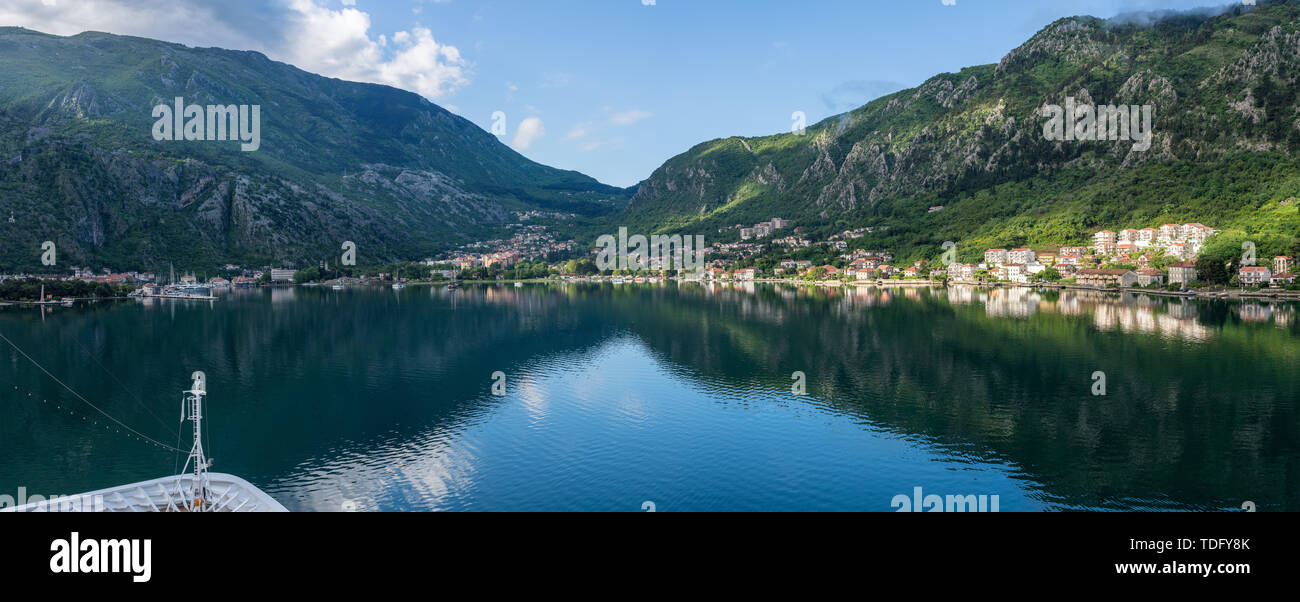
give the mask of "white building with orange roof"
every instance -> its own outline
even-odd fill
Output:
[[[1114,253],[1118,240],[1116,233],[1108,230],[1104,230],[1094,234],[1094,240],[1093,247],[1097,254],[1108,255]]]
[[[1186,242],[1202,243],[1210,237],[1218,232],[1216,229],[1210,228],[1199,223],[1189,223],[1182,226],[1183,230],[1182,232],[1183,238]]]
[[[1240,283],[1245,286],[1259,286],[1270,283],[1272,278],[1272,274],[1268,267],[1261,266],[1243,266],[1239,271],[1238,275]]]
[[[1023,265],[1033,262],[1036,257],[1035,252],[1028,248],[1015,248],[1007,252],[1007,262],[1014,264],[1019,264]]]
[[[1158,230],[1157,241],[1161,243],[1166,244],[1173,242],[1181,238],[1181,226],[1177,224],[1163,224]]]

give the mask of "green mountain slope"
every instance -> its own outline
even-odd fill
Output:
[[[821,236],[853,226],[889,226],[856,243],[860,246],[892,249],[902,258],[938,258],[943,240],[958,241],[959,259],[973,259],[990,246],[1046,245],[1086,241],[1094,230],[1193,221],[1264,240],[1259,252],[1300,251],[1296,196],[1300,193],[1300,115],[1297,110],[1300,70],[1300,4],[1294,0],[1263,2],[1257,7],[1234,7],[1217,16],[1171,15],[1147,26],[1083,17],[1060,19],[996,63],[935,76],[919,87],[885,96],[860,108],[809,127],[805,133],[709,141],[669,160],[639,187],[626,212],[614,218],[644,231],[683,231],[725,238],[738,236],[734,230],[717,235],[719,228],[783,217]],[[1051,141],[1044,134],[1044,104],[1065,105],[1067,96],[1094,105],[1153,105],[1154,140],[1149,151],[1136,151],[1129,141]]]
[[[219,261],[312,263],[338,254],[342,241],[356,241],[361,262],[405,259],[494,232],[514,209],[546,209],[596,216],[618,210],[628,193],[578,173],[550,168],[526,159],[477,126],[414,94],[387,87],[319,77],[253,52],[193,48],[151,40],[97,33],[58,37],[18,28],[0,28],[0,272],[41,268],[40,242],[55,241],[61,266],[89,263],[119,267],[203,267]],[[188,103],[261,105],[261,148],[255,152],[241,152],[236,142],[154,141],[152,108],[181,96]]]

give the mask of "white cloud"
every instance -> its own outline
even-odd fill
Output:
[[[611,118],[611,122],[618,125],[630,125],[652,116],[652,114],[642,110],[635,109],[614,114]]]
[[[158,38],[199,46],[230,45],[237,40],[247,42],[247,37],[229,23],[224,22],[216,6],[191,0],[162,3],[147,2],[143,0],[102,0],[98,2],[74,2],[60,6],[52,0],[6,0],[0,4],[0,25],[18,26],[58,35],[72,35],[87,31],[100,31]],[[184,32],[186,39],[176,39],[176,32]]]
[[[72,2],[70,6],[56,6],[49,0],[5,0],[0,6],[0,25],[15,25],[59,35],[72,35],[89,30],[154,38],[196,46],[210,46],[263,52],[269,57],[329,77],[392,85],[436,100],[468,84],[469,67],[456,47],[438,43],[429,28],[417,26],[385,36],[370,37],[371,15],[345,2],[346,7],[336,10],[321,5],[324,0],[288,0],[259,4],[235,2],[240,10],[228,10],[230,5],[199,0],[174,0],[162,3],[149,0],[98,0],[94,2]]]
[[[576,125],[568,132],[564,138],[565,141],[577,140],[585,137],[589,134],[590,122]]]
[[[512,145],[515,149],[521,151],[528,148],[545,133],[543,121],[539,118],[535,117],[527,117],[518,126]]]
[[[291,0],[289,7],[297,14],[292,17],[286,43],[286,61],[308,70],[338,78],[386,84],[412,91],[433,99],[443,96],[468,83],[466,65],[457,48],[437,43],[429,29],[417,26],[408,31],[399,31],[389,38],[394,49],[390,56],[385,56],[379,43],[369,37],[370,19],[368,14],[356,9],[331,10],[317,5],[314,0]]]
[[[586,152],[591,152],[608,145],[616,144],[622,142],[621,138],[610,140],[601,140],[597,141],[595,140],[583,142],[579,146],[579,150]]]
[[[553,72],[542,75],[544,76],[540,85],[543,88],[561,88],[567,86],[572,80],[572,76],[566,73],[560,72]]]

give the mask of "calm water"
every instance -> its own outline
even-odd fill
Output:
[[[294,510],[640,510],[648,500],[660,510],[888,510],[898,494],[998,495],[1002,511],[1058,509],[1236,509],[1249,499],[1262,510],[1300,510],[1299,326],[1292,306],[998,289],[929,290],[728,288],[668,284],[497,287],[323,290],[312,288],[236,291],[215,302],[104,303],[39,314],[35,309],[0,308],[0,331],[85,397],[150,437],[175,445],[182,391],[192,370],[206,371],[209,391],[207,447],[217,470],[243,476]],[[9,347],[0,345],[0,494],[67,494],[163,476],[175,471],[175,454],[119,434]],[[807,395],[791,394],[793,372],[806,374]],[[494,371],[506,373],[506,395],[492,395]],[[1096,371],[1106,373],[1106,396],[1092,395]]]

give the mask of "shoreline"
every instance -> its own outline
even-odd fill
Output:
[[[0,306],[14,305],[15,306],[27,305],[40,306],[58,306],[63,304],[62,299],[55,301],[36,301],[20,300],[4,299],[0,301]],[[133,299],[127,295],[118,297],[99,297],[77,298],[72,299],[73,303],[104,301],[121,301]]]
[[[1045,283],[1039,284],[997,283],[998,286],[1017,288],[1031,288],[1118,293],[1146,294],[1157,296],[1214,300],[1251,299],[1270,299],[1300,302],[1300,292],[1280,290],[1276,291],[1204,290],[1191,290],[1187,292],[1171,291],[1160,289],[1128,288],[1103,288]],[[992,286],[987,283],[981,284],[957,283],[976,286]]]
[[[808,281],[787,279],[761,278],[750,280],[696,280],[677,277],[666,277],[655,283],[648,282],[639,284],[663,284],[669,282],[703,284],[743,284],[747,283],[778,284],[809,287],[832,287],[921,288],[969,286],[980,288],[1015,288],[1049,290],[1064,290],[1113,294],[1138,294],[1179,299],[1216,300],[1250,300],[1300,303],[1300,291],[1286,291],[1194,290],[1186,292],[1138,288],[1102,288],[1068,284],[1048,283],[970,282],[920,280]],[[610,278],[583,279],[472,280],[455,281],[463,285],[504,285],[516,283],[541,284],[613,284]],[[74,303],[105,301],[124,301],[148,299],[214,300],[219,297],[188,297],[158,295],[149,297],[139,296],[75,298]],[[62,300],[41,302],[36,301],[0,299],[0,307],[12,306],[16,307],[33,306],[40,307],[63,306]],[[257,285],[252,289],[284,287],[328,287],[335,283],[316,282],[300,284],[281,283]],[[348,287],[389,287],[391,282],[347,282]],[[410,281],[409,286],[445,286],[453,281]]]

